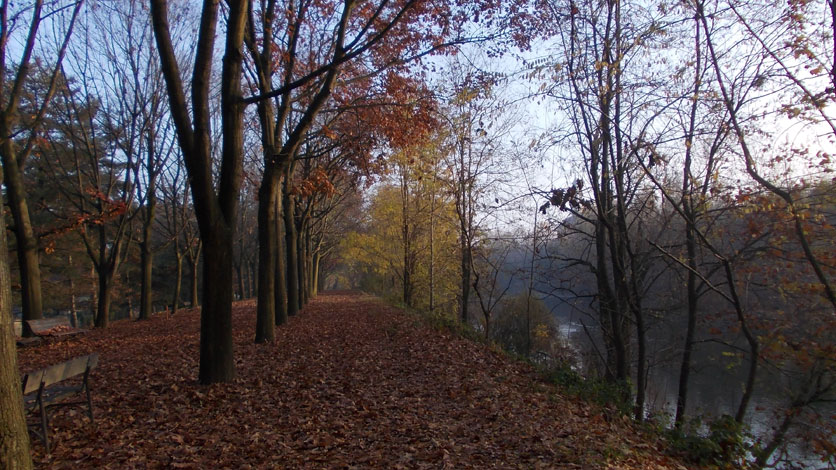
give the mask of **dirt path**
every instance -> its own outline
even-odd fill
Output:
[[[198,328],[198,314],[190,310],[172,318],[159,315],[146,322],[116,322],[111,329],[19,351],[21,369],[26,371],[96,350],[102,357],[92,379],[96,426],[91,426],[80,410],[57,410],[50,426],[54,452],[45,456],[39,440],[34,443],[35,460],[43,468],[231,468],[433,468],[620,468],[631,469],[682,468],[661,455],[653,444],[643,442],[625,422],[610,423],[584,405],[562,397],[556,389],[539,381],[530,369],[485,347],[427,328],[414,318],[375,299],[355,293],[322,294],[299,315],[277,330],[277,341],[270,345],[252,345],[255,320],[253,302],[236,303],[234,315],[238,378],[233,384],[201,386],[196,383]]]

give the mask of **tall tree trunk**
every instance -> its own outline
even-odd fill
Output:
[[[693,142],[696,126],[697,114],[702,78],[702,51],[701,30],[699,17],[695,16],[695,62],[694,84],[688,129],[685,140],[685,154],[682,184],[682,207],[686,224],[685,228],[688,272],[687,277],[687,324],[685,341],[681,360],[675,417],[675,427],[680,428],[686,417],[689,381],[698,307],[697,268],[696,211],[693,202],[693,191],[691,167]],[[708,187],[707,183],[712,173],[713,154],[707,166],[703,195]]]
[[[313,296],[315,297],[318,295],[320,288],[320,267],[321,255],[318,249],[314,254],[312,261],[312,279],[311,283]]]
[[[247,262],[248,269],[247,272],[247,280],[248,284],[247,289],[247,298],[257,297],[258,293],[258,285],[256,281],[257,277],[258,261],[252,256]]]
[[[74,328],[80,328],[81,326],[79,323],[77,306],[77,302],[75,293],[75,289],[74,276],[72,272],[69,277],[70,297],[70,311],[71,323]],[[68,266],[72,269],[73,266],[72,255],[68,255]]]
[[[200,20],[191,86],[192,105],[189,110],[169,27],[166,0],[152,0],[151,5],[152,22],[168,93],[171,113],[188,173],[201,239],[205,245],[204,268],[204,301],[201,320],[199,382],[205,384],[231,381],[235,374],[232,342],[233,258],[234,238],[243,172],[243,113],[245,105],[241,95],[242,46],[248,8],[247,0],[228,2],[225,27],[225,50],[222,62],[220,87],[222,144],[217,189],[214,183],[211,144],[211,122],[209,100],[215,36],[217,32],[219,2],[205,1]]]
[[[30,453],[28,431],[26,424],[21,393],[21,380],[18,372],[17,351],[14,340],[11,297],[11,281],[7,253],[7,244],[4,215],[0,210],[0,469],[32,470],[32,462]],[[0,169],[0,183],[2,183],[3,173]]]
[[[781,423],[774,432],[772,437],[768,443],[759,450],[755,455],[756,460],[755,465],[751,468],[760,469],[767,467],[771,456],[785,441],[787,435],[793,423],[800,413],[800,409],[794,406],[784,412],[784,417]]]
[[[18,161],[18,157],[13,140],[5,137],[13,135],[8,118],[4,113],[4,119],[0,119],[0,136],[4,137],[0,146],[0,153],[4,170],[6,191],[9,206],[13,217],[16,246],[20,275],[23,315],[23,320],[40,319],[43,315],[43,311],[38,248],[38,240],[34,233],[25,194],[25,185],[23,173]]]
[[[239,299],[243,300],[246,296],[247,293],[245,289],[245,271],[243,266],[244,262],[240,259],[235,263],[235,269],[237,281],[237,291]]]
[[[180,304],[181,288],[182,284],[183,262],[183,254],[177,250],[176,255],[176,273],[174,291],[172,303],[172,315],[175,315],[177,312]]]
[[[313,266],[313,252],[312,237],[310,225],[308,222],[305,235],[306,251],[306,295],[309,301],[315,297],[313,279],[314,279]]]
[[[286,274],[286,266],[285,259],[286,255],[285,246],[285,237],[282,216],[282,190],[276,192],[275,216],[274,214],[276,237],[276,242],[275,275],[274,279],[275,285],[275,305],[276,309],[275,320],[275,324],[280,325],[286,323],[288,318],[288,300]]]
[[[646,330],[643,313],[640,307],[634,310],[634,315],[636,323],[638,350],[637,364],[636,395],[634,416],[637,421],[644,421],[644,415],[646,396],[647,355],[646,338]]]
[[[74,290],[74,283],[71,277],[70,282],[70,298],[71,296],[70,305],[70,314],[71,326],[75,328],[81,328],[78,317],[77,305],[76,296]]]
[[[304,229],[301,223],[300,224],[296,231],[296,242],[297,254],[296,263],[298,271],[297,276],[297,280],[299,303],[299,308],[301,309],[306,305],[308,301],[305,290],[305,256]]]
[[[141,287],[139,320],[150,319],[153,308],[153,261],[154,253],[152,244],[153,226],[156,214],[157,198],[156,192],[157,172],[154,163],[156,155],[156,130],[153,122],[147,134],[147,153],[145,165],[148,176],[148,184],[146,190],[146,208],[144,214],[142,240],[140,245],[141,253]]]
[[[696,243],[692,221],[686,221],[686,243],[689,269],[687,275],[687,321],[686,334],[680,367],[675,418],[675,426],[680,427],[685,420],[688,394],[688,386],[691,369],[692,355],[696,325],[698,302],[696,267]]]
[[[429,232],[429,304],[428,308],[430,313],[434,312],[435,306],[435,299],[434,295],[435,291],[435,243],[434,239],[435,221],[435,183],[436,173],[434,170],[431,196],[430,218],[429,223],[430,227]]]
[[[285,174],[285,191],[283,199],[285,235],[286,245],[286,271],[288,315],[292,316],[297,314],[300,308],[300,303],[298,275],[298,261],[296,228],[295,217],[295,207],[294,196],[287,193],[289,177]]]
[[[129,292],[127,296],[126,295],[127,301],[127,306],[128,316],[131,320],[134,318],[133,309],[133,295]],[[125,273],[125,284],[129,286],[132,285],[130,279],[130,271]]]
[[[411,220],[409,208],[409,182],[407,169],[405,167],[401,169],[400,182],[401,204],[401,221],[402,255],[402,302],[408,307],[413,307],[413,274],[414,268],[413,257],[412,238],[414,230],[410,224]]]
[[[149,200],[145,219],[143,222],[143,238],[140,244],[141,254],[141,284],[140,303],[139,320],[145,320],[150,318],[152,311],[153,294],[152,285],[153,258],[154,254],[152,248],[152,231],[155,212],[156,201],[149,195]]]
[[[300,244],[302,248],[301,266],[303,267],[302,274],[304,303],[307,304],[311,301],[311,291],[310,287],[311,271],[310,233],[309,220],[307,217],[303,223],[303,228],[300,234]]]
[[[191,270],[191,291],[190,298],[191,308],[195,308],[199,307],[198,283],[199,273],[199,267],[200,257],[203,246],[202,240],[198,246],[195,253],[189,255]]]
[[[91,282],[90,287],[90,300],[88,308],[90,312],[93,317],[94,325],[95,327],[95,315],[94,310],[98,304],[98,279],[96,273],[95,265],[91,260],[90,277]]]
[[[242,300],[249,297],[250,290],[251,286],[249,284],[248,274],[249,268],[247,265],[247,256],[245,256],[244,247],[244,236],[240,235],[237,240],[238,246],[238,256],[234,260],[238,281],[238,297]]]
[[[471,281],[472,252],[465,233],[460,233],[461,265],[461,276],[460,307],[460,319],[463,324],[469,324],[469,301]]]
[[[277,175],[274,166],[270,166],[265,171],[259,191],[258,214],[258,289],[256,329],[255,343],[273,342],[275,338],[276,306],[275,278],[276,268],[276,250],[277,240],[275,215],[276,211],[275,205],[277,200],[275,193],[280,179]]]
[[[203,304],[201,311],[201,327],[199,381],[204,384],[229,381],[234,378],[235,372],[233,357],[231,310],[233,299],[233,230],[218,223],[204,239]]]
[[[613,291],[610,285],[609,270],[606,265],[607,236],[604,227],[604,222],[599,220],[596,224],[596,235],[595,239],[596,251],[596,273],[598,300],[602,327],[604,335],[605,348],[607,352],[607,379],[614,381],[625,381],[628,377],[627,357],[624,333],[622,326],[622,316],[617,305]]]
[[[98,282],[98,297],[97,310],[95,324],[96,328],[105,328],[109,325],[110,309],[112,298],[113,283],[115,268],[106,262],[97,268]]]

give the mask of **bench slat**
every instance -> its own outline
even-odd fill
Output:
[[[43,374],[44,370],[40,370],[31,372],[24,375],[22,379],[22,393],[25,395],[32,393],[37,392],[40,387],[41,381]]]
[[[23,394],[25,394],[37,391],[42,383],[46,387],[61,381],[84,373],[87,369],[96,367],[98,360],[98,354],[94,354],[78,357],[62,363],[51,366],[45,369],[26,374],[23,383]]]
[[[62,316],[58,317],[46,318],[35,320],[28,320],[24,322],[27,329],[33,334],[38,335],[53,328],[61,326],[71,327],[69,318]]]

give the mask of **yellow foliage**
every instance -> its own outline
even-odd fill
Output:
[[[432,173],[432,164],[420,151],[402,152],[390,159],[396,169],[387,181],[380,184],[369,198],[366,220],[358,230],[345,234],[339,251],[343,262],[349,269],[350,275],[361,287],[390,298],[398,299],[402,297],[404,269],[408,262],[411,266],[410,278],[413,286],[413,306],[425,309],[429,304],[431,274],[435,306],[454,305],[460,277],[459,269],[457,231],[453,203]]]

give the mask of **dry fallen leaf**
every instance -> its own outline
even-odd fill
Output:
[[[28,371],[94,351],[100,353],[99,366],[91,376],[96,423],[91,426],[85,414],[57,408],[50,421],[53,452],[47,456],[38,440],[33,445],[34,460],[42,468],[107,469],[138,468],[258,468],[566,468],[673,469],[682,467],[624,422],[609,423],[583,403],[563,398],[558,390],[542,382],[530,368],[480,345],[425,327],[410,316],[371,297],[353,293],[324,293],[279,329],[274,344],[257,345],[252,342],[255,321],[254,302],[247,301],[234,304],[234,328],[237,377],[233,383],[202,386],[196,383],[200,313],[186,310],[172,318],[162,314],[147,321],[116,321],[108,330],[97,330],[61,341],[51,340],[19,351],[21,369]]]

